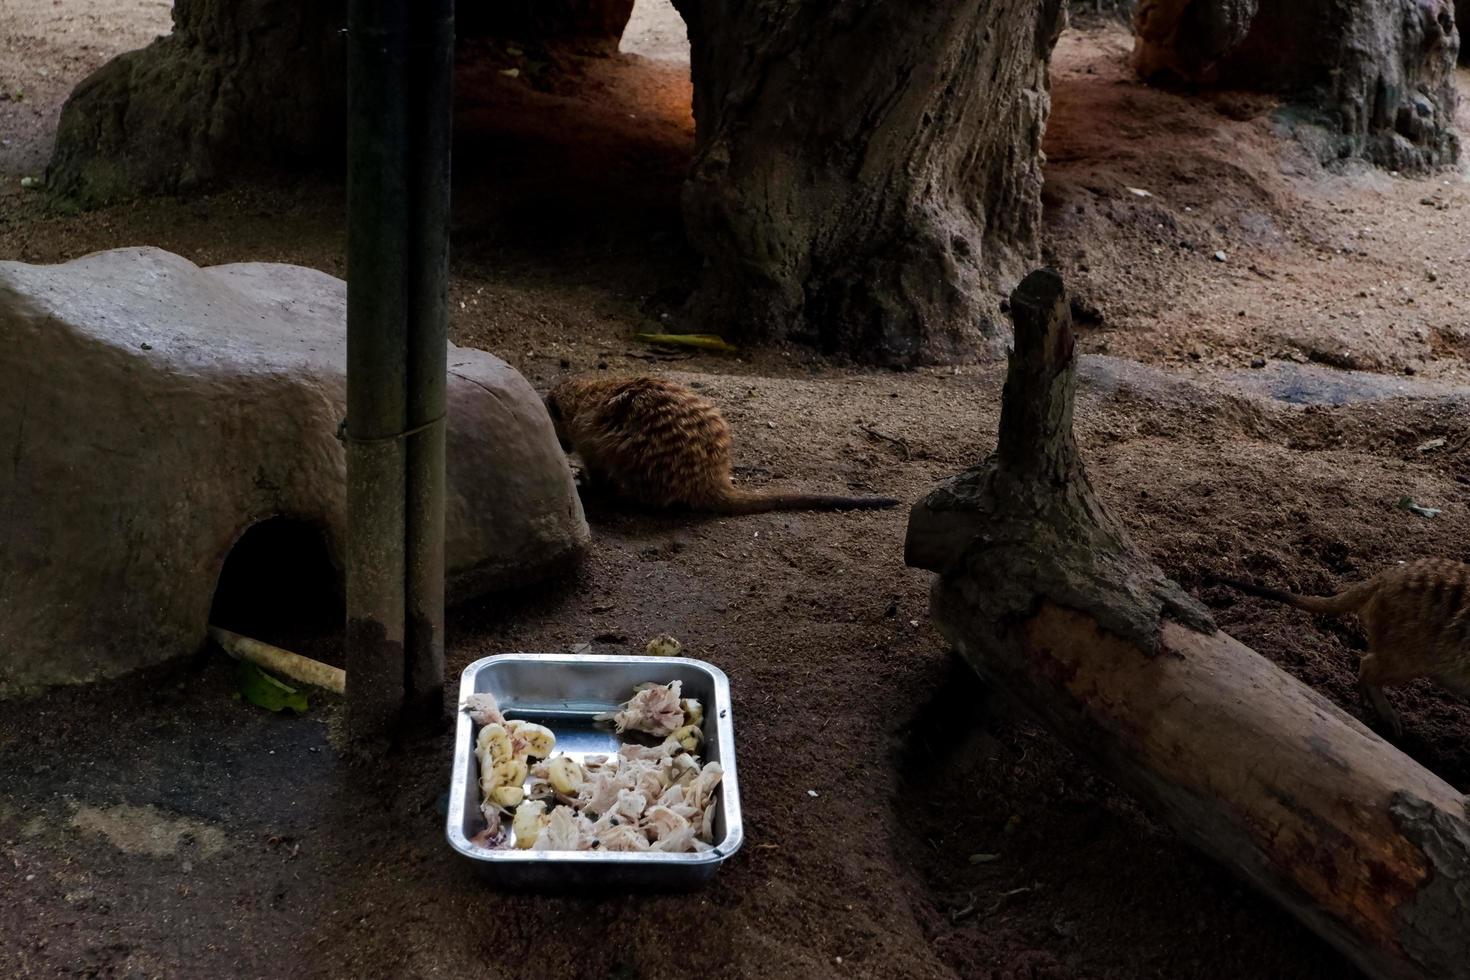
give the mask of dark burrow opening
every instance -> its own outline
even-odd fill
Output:
[[[322,529],[312,522],[288,518],[274,518],[251,526],[232,547],[220,574],[210,615],[211,625],[334,664],[341,664],[341,641],[345,610],[340,571],[334,564]]]

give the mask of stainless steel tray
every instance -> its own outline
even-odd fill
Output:
[[[600,884],[622,887],[687,887],[707,881],[743,841],[729,685],[725,673],[709,664],[690,658],[513,653],[488,657],[469,664],[462,674],[459,704],[473,693],[492,692],[506,717],[538,722],[556,734],[556,749],[580,760],[587,755],[614,754],[621,742],[608,725],[594,723],[593,716],[625,702],[639,683],[681,681],[684,697],[699,698],[705,707],[703,761],[719,761],[724,772],[716,794],[712,850],[700,853],[670,853],[486,849],[469,841],[483,823],[479,813],[478,763],[474,753],[474,725],[466,713],[459,712],[446,829],[447,842],[496,882],[517,888],[558,888]]]

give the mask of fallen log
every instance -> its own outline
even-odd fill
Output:
[[[343,670],[278,647],[216,627],[211,626],[207,632],[226,654],[237,660],[243,660],[301,683],[309,684],[339,695],[345,695],[346,675]]]
[[[1071,430],[1077,373],[1068,304],[1060,277],[1047,269],[1029,274],[1011,297],[1016,339],[1005,386],[997,450],[984,463],[942,484],[912,508],[906,543],[906,563],[940,573],[931,594],[931,614],[942,633],[979,674],[1031,710],[1067,744],[1141,799],[1186,839],[1239,873],[1375,978],[1470,978],[1470,812],[1462,795],[1314,691],[1214,626],[1206,610],[1142,555],[1100,503],[1086,477]]]

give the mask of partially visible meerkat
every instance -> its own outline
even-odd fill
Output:
[[[835,510],[887,508],[900,502],[888,497],[746,491],[732,485],[731,429],[716,406],[687,387],[651,376],[620,379],[569,379],[558,384],[544,398],[562,447],[581,456],[586,482],[627,501],[656,508],[685,507],[692,510],[732,515],[781,510]]]
[[[1359,665],[1359,689],[1364,698],[1396,738],[1402,736],[1402,724],[1382,690],[1427,676],[1461,699],[1470,700],[1470,565],[1444,559],[1425,559],[1398,565],[1332,596],[1303,596],[1218,577],[1216,581],[1246,593],[1315,613],[1334,615],[1356,613],[1366,631],[1368,648]]]

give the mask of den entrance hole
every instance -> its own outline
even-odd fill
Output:
[[[243,534],[228,554],[218,580],[210,617],[211,625],[335,664],[341,661],[341,636],[345,613],[340,573],[334,565],[321,529],[310,522],[286,518],[275,518],[254,525]]]

